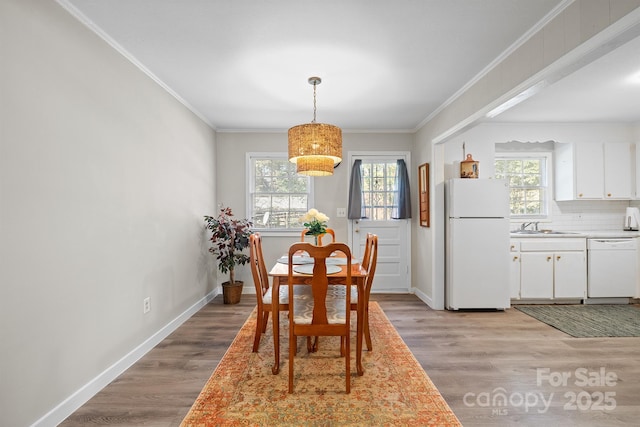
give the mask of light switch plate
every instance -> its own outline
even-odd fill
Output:
[[[346,217],[346,208],[337,208],[337,212],[336,216],[341,218]]]

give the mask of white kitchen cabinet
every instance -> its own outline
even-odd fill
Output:
[[[554,298],[586,298],[587,273],[586,252],[578,251],[568,251],[566,252],[558,252],[554,253]]]
[[[512,248],[518,248],[519,267],[512,266],[512,298],[514,299],[515,278],[516,270],[519,270],[519,299],[523,300],[532,299],[538,300],[569,299],[581,299],[586,298],[587,287],[586,238],[551,238],[541,237],[516,240],[512,239]],[[511,259],[515,263],[516,259]]]
[[[520,259],[520,255],[519,242],[513,242],[512,240],[510,247],[510,276],[509,280],[510,284],[510,299],[520,299],[520,279],[521,275],[520,266],[521,264]]]
[[[626,143],[606,143],[604,146],[604,193],[605,199],[630,199],[634,197],[635,184],[633,186],[633,178],[635,170],[635,148],[632,144]]]
[[[521,287],[520,291],[521,299],[553,299],[554,274],[553,252],[526,252],[521,254]]]
[[[635,168],[635,151],[631,143],[558,143],[555,147],[555,199],[559,201],[570,200],[626,200],[634,198],[635,194],[634,176]]]

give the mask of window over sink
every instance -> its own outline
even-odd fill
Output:
[[[551,179],[550,175],[551,153],[541,152],[524,153],[520,152],[496,152],[495,163],[495,178],[504,179],[509,183],[510,193],[510,208],[511,218],[534,219],[546,218],[549,214]]]

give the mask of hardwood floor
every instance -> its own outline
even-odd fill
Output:
[[[637,426],[640,411],[640,338],[573,338],[514,309],[503,312],[455,312],[431,310],[414,295],[374,295],[370,298],[378,302],[464,426]],[[178,426],[256,303],[250,295],[244,295],[239,305],[224,305],[220,296],[200,311],[132,367],[88,402],[60,425],[68,427],[93,425],[146,426]],[[499,396],[506,396],[506,406],[491,403]]]

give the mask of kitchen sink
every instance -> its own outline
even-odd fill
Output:
[[[552,234],[550,235],[567,234],[578,234],[580,233],[570,232],[559,231],[547,230],[515,230],[510,232],[513,234],[526,234],[541,235],[545,235]]]

